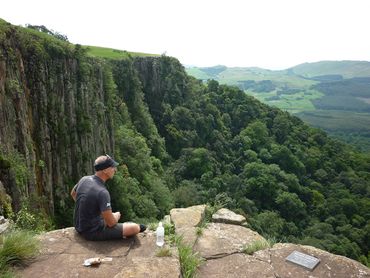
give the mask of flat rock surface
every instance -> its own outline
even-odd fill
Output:
[[[145,278],[149,277],[154,278],[170,277],[176,278],[180,277],[180,266],[179,262],[177,258],[165,257],[151,257],[145,258],[141,257],[137,257],[128,260],[126,265],[123,268],[120,273],[113,277],[116,278]]]
[[[194,245],[197,239],[197,228],[195,227],[182,227],[184,228],[180,228],[176,229],[176,234],[182,236],[183,241],[182,242],[187,245],[192,246]]]
[[[256,241],[261,240],[266,240],[256,232],[252,230],[242,226],[232,225],[220,223],[209,223],[206,229],[204,229],[202,235],[198,239],[194,247],[194,250],[200,253],[201,256],[205,258],[223,256],[223,255],[241,251],[245,245],[250,244]]]
[[[211,277],[216,278],[233,277],[231,278],[248,277],[254,278],[261,277],[268,277],[275,278],[272,266],[268,263],[257,259],[251,256],[245,254],[237,253],[239,254],[234,254],[223,257],[222,258],[209,260],[199,267],[198,272],[198,277],[202,278],[202,277],[206,278]]]
[[[68,228],[47,233],[40,236],[41,244],[41,253],[30,266],[24,269],[18,269],[18,273],[20,277],[107,277],[111,278],[116,276],[119,277],[160,277],[156,274],[161,273],[161,277],[179,277],[180,273],[180,265],[178,260],[176,248],[171,249],[172,257],[157,257],[156,253],[158,249],[155,244],[155,236],[154,232],[147,232],[127,239],[98,242],[87,241],[78,235],[73,228]],[[92,257],[112,258],[112,262],[103,262],[99,265],[94,267],[87,267],[83,266],[84,260]],[[145,265],[151,270],[151,274],[145,274],[142,269]],[[127,275],[125,273],[132,273],[133,276]],[[125,276],[120,276],[123,272]]]
[[[342,256],[332,254],[328,252],[309,246],[290,244],[275,244],[273,248],[259,251],[254,254],[255,258],[268,262],[271,264],[277,277],[286,278],[306,277],[309,278],[335,277],[346,278],[355,278],[370,277],[370,273],[369,268],[356,261],[350,259]],[[309,270],[303,267],[287,261],[284,259],[294,251],[297,251],[320,259],[320,263],[312,270]]]

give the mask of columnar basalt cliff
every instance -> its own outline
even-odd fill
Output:
[[[39,197],[48,213],[53,214],[56,206],[60,206],[67,198],[71,186],[79,177],[92,171],[93,159],[99,154],[112,152],[115,144],[115,127],[127,120],[124,116],[128,104],[132,117],[132,121],[147,138],[159,156],[164,142],[157,142],[154,134],[158,135],[157,131],[146,127],[151,117],[143,118],[149,111],[140,111],[139,103],[143,107],[142,94],[137,72],[130,57],[124,61],[117,62],[113,65],[108,62],[87,57],[83,48],[60,41],[20,32],[17,28],[6,23],[0,42],[0,145],[1,150],[0,179],[11,196],[15,210],[19,210],[22,197]]]
[[[107,72],[103,63],[87,58],[80,54],[82,50],[78,47],[73,48],[59,45],[50,45],[46,40],[29,43],[14,28],[9,28],[0,42],[0,140],[2,161],[14,162],[1,168],[1,180],[13,199],[14,208],[19,209],[21,196],[46,197],[47,211],[53,215],[56,198],[62,201],[68,192],[70,182],[82,174],[90,172],[93,157],[100,153],[113,151],[114,145],[112,130],[111,110],[107,109],[110,92],[105,88],[107,84]],[[22,165],[26,168],[17,173],[17,167]]]

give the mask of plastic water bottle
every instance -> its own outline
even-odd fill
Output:
[[[157,237],[156,241],[156,245],[160,247],[162,247],[164,244],[164,228],[161,221],[160,223],[159,221],[159,224],[156,230],[156,237]]]

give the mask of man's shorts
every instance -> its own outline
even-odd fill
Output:
[[[83,233],[81,234],[85,239],[93,241],[101,241],[117,239],[122,239],[123,237],[123,224],[118,222],[115,226],[111,227],[106,226],[101,230],[91,233]]]

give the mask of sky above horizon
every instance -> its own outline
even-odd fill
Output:
[[[118,1],[111,0],[99,1],[95,0],[85,1],[12,0],[1,3],[0,17],[14,25],[41,25],[67,36],[70,42],[75,44],[99,46],[137,52],[164,54],[178,58],[186,66],[204,66],[225,65],[229,67],[259,67],[269,69],[285,69],[302,63],[326,60],[355,60],[370,61],[370,37],[367,32],[370,25],[370,1],[366,0],[212,0],[152,0]]]

